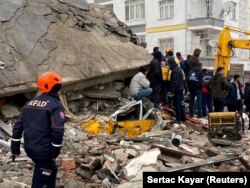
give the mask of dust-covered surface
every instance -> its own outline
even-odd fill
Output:
[[[98,83],[111,81],[114,79],[122,78],[132,73],[128,72],[148,63],[151,57],[145,49],[134,44],[137,42],[136,37],[128,27],[117,19],[112,12],[102,7],[95,5],[89,5],[83,0],[2,0],[0,3],[0,62],[2,63],[0,71],[0,97],[36,90],[35,82],[38,75],[46,71],[55,71],[62,75],[65,83],[69,87],[64,87],[64,90],[69,90],[85,88]]]

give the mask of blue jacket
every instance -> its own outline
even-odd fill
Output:
[[[237,87],[235,83],[231,83],[229,86],[228,94],[226,98],[226,104],[229,105],[235,105],[236,107],[237,103],[237,90],[236,86]],[[241,89],[240,88],[240,93],[241,99],[243,98],[243,94]]]
[[[237,103],[237,93],[235,85],[234,85],[232,82],[229,86],[228,94],[226,98],[226,104],[229,105],[235,105],[236,107]]]
[[[187,84],[189,88],[190,91],[201,91],[202,87],[203,79],[203,74],[202,70],[198,69],[200,68],[195,67],[189,72],[188,77],[188,79]]]
[[[11,144],[11,149],[13,154],[20,154],[20,143],[23,132],[24,134],[24,147],[27,154],[32,160],[44,160],[48,159],[55,158],[59,155],[63,139],[65,118],[64,113],[64,109],[57,95],[47,94],[41,94],[41,95],[26,103],[22,110],[20,118],[15,124],[13,128],[13,132]]]

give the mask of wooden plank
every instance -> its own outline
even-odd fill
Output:
[[[238,159],[240,160],[240,161],[247,170],[250,170],[250,166],[248,162],[242,157]]]
[[[231,146],[233,142],[228,140],[216,139],[211,139],[211,141],[213,144],[217,144],[227,146]]]
[[[173,168],[166,171],[167,172],[174,172],[186,170],[205,166],[210,165],[221,162],[229,161],[237,159],[239,159],[242,157],[238,156],[231,156],[233,155],[227,156],[223,155],[219,155],[215,157],[214,157],[204,160],[194,163],[190,164],[183,165],[180,167]]]
[[[158,144],[155,144],[150,147],[152,148],[159,148],[163,154],[165,154],[171,156],[179,157],[179,158],[185,155],[186,156],[188,156],[196,158],[204,158],[203,156],[199,155],[195,155],[191,153],[187,152],[181,151],[180,150],[169,147],[166,147],[162,145]]]
[[[197,126],[201,126],[202,128],[206,129],[210,128],[205,124],[203,124],[200,120],[196,119],[194,119],[188,115],[185,115],[186,121],[188,121]],[[174,117],[174,113],[173,109],[165,107],[163,107],[163,110],[166,112],[171,113]]]

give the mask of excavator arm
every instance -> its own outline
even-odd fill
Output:
[[[220,33],[219,35],[216,52],[214,64],[214,70],[215,70],[219,67],[224,67],[224,72],[225,76],[227,76],[229,71],[230,65],[230,60],[233,54],[233,48],[248,49],[250,49],[250,40],[233,40],[230,33],[230,29],[232,31],[241,32],[237,30],[232,29],[228,27],[225,27]],[[242,32],[240,33],[244,33],[246,35],[250,35],[250,32]]]

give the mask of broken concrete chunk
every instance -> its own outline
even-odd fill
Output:
[[[134,178],[130,180],[132,181],[129,182],[137,182],[142,181],[143,177],[143,172],[157,172],[159,169],[160,168],[156,166],[158,165],[150,165],[146,166],[143,166],[138,172]]]
[[[78,180],[70,180],[69,182],[65,184],[64,188],[81,188],[83,187],[79,184]]]
[[[133,158],[139,155],[139,153],[136,149],[130,148],[126,148],[125,151],[125,153],[127,153],[129,158]]]
[[[115,157],[112,153],[108,152],[107,152],[104,154],[104,158],[112,162],[116,161],[115,160]]]
[[[1,119],[0,122],[0,127],[3,131],[4,129],[4,132],[8,134],[8,136],[11,136],[12,134],[12,129],[13,129],[11,125],[9,124],[4,123]]]
[[[214,157],[220,154],[219,153],[215,148],[210,148],[205,151],[205,152],[208,156],[209,157]]]
[[[0,112],[3,116],[5,120],[9,120],[9,119],[18,117],[20,116],[20,112],[17,107],[12,105],[7,104],[3,105],[0,109]]]
[[[157,158],[160,154],[161,153],[159,149],[157,148],[144,152],[141,156],[140,156],[133,159],[125,166],[125,173],[128,179],[130,179],[136,175],[141,168],[142,166],[146,165],[157,164]]]
[[[77,142],[87,140],[87,136],[86,133],[82,132],[82,131],[70,126],[69,127],[66,123],[65,128],[66,128],[65,131],[65,139],[68,140]]]
[[[80,167],[79,166],[76,170],[76,173],[82,177],[84,179],[91,180],[92,174],[89,170],[84,169]]]
[[[10,21],[10,19],[14,17],[16,11],[23,6],[24,6],[24,4],[25,0],[2,0],[4,1],[0,1],[0,22],[6,21]]]
[[[18,188],[26,188],[27,186],[28,185],[20,182],[18,182],[11,180],[12,181],[8,180],[6,180],[2,183],[0,183],[0,187],[3,188],[13,188],[11,187]]]
[[[194,162],[191,157],[187,156],[181,156],[183,157],[179,160],[183,163],[181,164],[186,164]]]
[[[228,140],[216,139],[211,139],[211,142],[214,144],[222,145],[227,146],[231,146],[233,142]]]
[[[121,97],[121,96],[120,92],[116,91],[110,84],[105,84],[107,85],[102,85],[95,87],[91,87],[83,90],[82,93],[87,96],[92,98],[105,99],[117,99]]]
[[[2,183],[5,175],[5,174],[0,168],[0,183]]]

